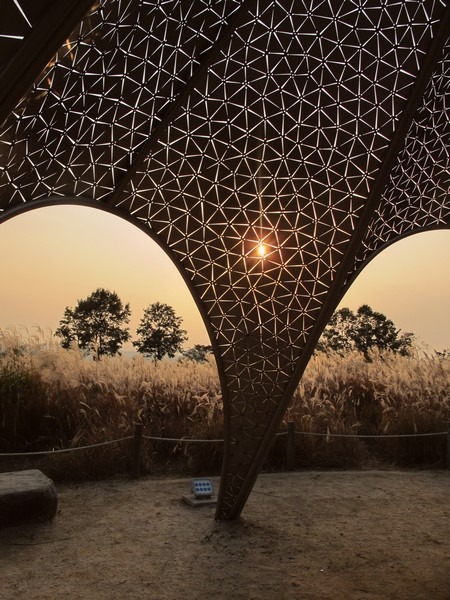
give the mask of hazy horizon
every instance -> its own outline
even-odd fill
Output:
[[[165,252],[145,233],[121,218],[93,208],[69,206],[54,206],[30,211],[0,224],[0,249],[3,258],[0,270],[2,289],[0,296],[0,327],[31,330],[35,327],[52,332],[56,329],[66,306],[72,307],[99,287],[115,291],[124,303],[129,303],[132,311],[130,330],[132,337],[146,307],[156,301],[169,304],[183,320],[182,327],[188,331],[189,338],[184,347],[209,343],[207,331],[194,301],[180,273]],[[340,305],[355,310],[364,303],[391,319],[400,330],[413,332],[420,343],[438,351],[450,347],[450,283],[447,276],[450,251],[450,231],[423,232],[400,241],[383,251],[367,266],[348,292]]]

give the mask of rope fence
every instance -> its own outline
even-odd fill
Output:
[[[143,435],[143,423],[136,423],[134,429],[134,435],[90,445],[54,450],[31,452],[14,452],[0,453],[0,458],[7,457],[19,457],[48,456],[79,451],[111,445],[132,440],[131,449],[131,475],[134,479],[140,476],[141,453],[143,440],[166,442],[181,444],[210,443],[224,443],[224,439],[209,439],[177,438]],[[447,436],[446,453],[446,467],[450,470],[450,421],[447,425],[447,431],[409,434],[379,434],[381,435],[332,433],[297,431],[294,422],[290,421],[287,425],[287,430],[276,434],[276,437],[287,436],[286,451],[286,468],[292,471],[295,467],[295,436],[313,436],[331,438],[378,439],[409,438]]]
[[[286,465],[288,470],[293,470],[295,467],[295,435],[314,436],[329,438],[377,439],[420,438],[428,437],[447,436],[446,453],[446,467],[450,470],[450,422],[447,423],[447,431],[423,433],[401,434],[381,434],[377,435],[365,434],[346,434],[326,432],[327,433],[312,432],[296,431],[295,422],[289,421],[287,431],[277,433],[276,436],[287,436],[286,453]]]
[[[0,457],[10,457],[27,456],[52,455],[72,452],[76,451],[89,449],[98,447],[110,445],[120,442],[133,439],[135,437],[133,436],[126,437],[114,440],[102,442],[90,445],[84,446],[79,446],[70,448],[51,450],[46,451],[26,452],[20,452],[0,453]]]
[[[422,433],[414,434],[381,434],[377,435],[363,434],[340,434],[326,433],[306,432],[296,431],[295,434],[297,435],[314,436],[324,437],[357,438],[379,439],[392,438],[408,438],[425,437],[440,436],[447,435],[447,432],[443,431],[443,432]],[[280,436],[289,435],[288,431],[276,433],[276,436]]]
[[[144,435],[144,439],[156,441],[167,441],[181,443],[223,443],[225,439],[202,439],[180,438],[176,438],[160,437]]]

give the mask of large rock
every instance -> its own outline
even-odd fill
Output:
[[[53,481],[38,470],[25,470],[14,472],[0,473],[0,527],[6,527],[18,525],[50,521],[54,518],[57,508],[57,494]]]

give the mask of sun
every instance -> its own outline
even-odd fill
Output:
[[[263,242],[259,242],[258,246],[257,247],[257,252],[260,257],[264,257],[266,255],[267,251],[267,249]]]

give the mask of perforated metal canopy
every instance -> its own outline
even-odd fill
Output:
[[[450,224],[450,9],[440,0],[107,0],[101,1],[3,0],[0,24],[0,118],[2,122],[0,161],[0,220],[4,220],[26,210],[52,204],[71,203],[96,207],[120,215],[148,233],[171,256],[191,290],[207,326],[219,368],[225,408],[225,454],[216,517],[236,518],[243,508],[284,413],[323,328],[353,279],[378,252],[399,238],[422,230],[445,228]]]

